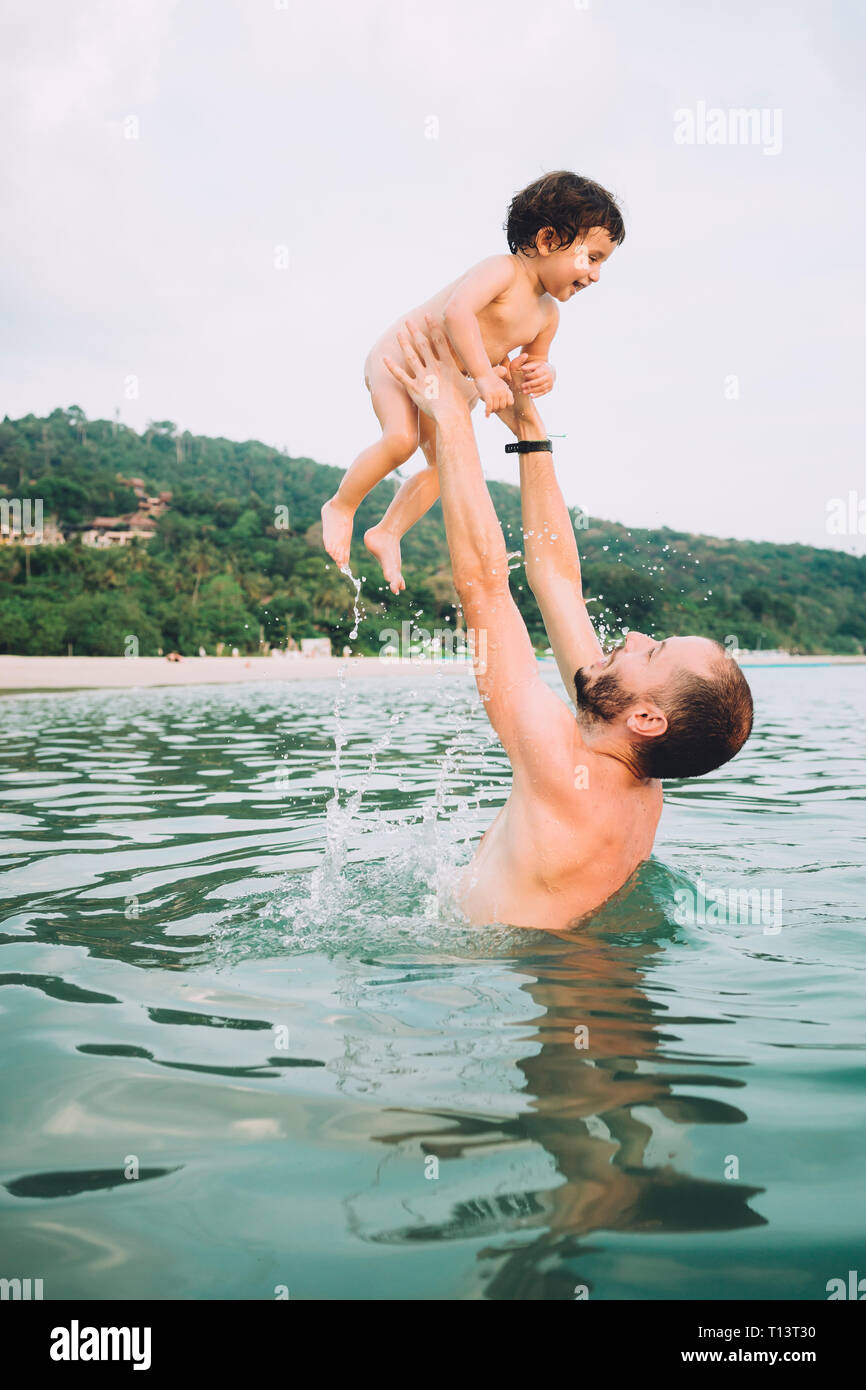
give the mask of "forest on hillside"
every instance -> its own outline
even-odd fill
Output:
[[[341,470],[284,454],[255,441],[239,442],[179,432],[171,421],[153,422],[142,435],[116,421],[88,420],[77,406],[0,423],[0,501],[38,499],[66,536],[65,545],[0,544],[0,653],[122,655],[132,634],[141,653],[215,651],[219,642],[247,653],[316,635],[329,636],[340,651],[353,627],[352,584],[336,570],[321,547],[320,507],[335,488]],[[638,530],[574,513],[590,612],[604,629],[618,633],[623,625],[661,637],[673,632],[700,632],[723,641],[733,634],[741,647],[783,648],[801,653],[866,651],[866,559],[831,549],[723,539],[668,530]],[[428,630],[452,628],[458,619],[439,504],[403,543],[407,592],[395,598],[386,588],[377,564],[358,541],[353,550],[352,571],[363,578],[360,601],[364,615],[353,651],[379,653],[383,631],[409,623]],[[173,493],[152,539],[102,549],[82,544],[80,533],[95,516],[123,516],[137,509],[131,478],[141,478],[151,491]],[[489,486],[511,550],[513,593],[538,647],[547,645],[542,623],[522,570],[519,489],[495,481]],[[396,486],[388,479],[363,503],[356,520],[356,537],[381,516]]]

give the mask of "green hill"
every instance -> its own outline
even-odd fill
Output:
[[[262,444],[180,434],[171,422],[154,422],[143,435],[110,421],[88,421],[78,407],[0,423],[0,500],[42,499],[45,520],[53,516],[67,536],[66,545],[0,545],[0,651],[27,654],[123,654],[129,635],[137,636],[141,655],[166,649],[213,651],[218,641],[254,653],[263,639],[283,646],[288,636],[329,635],[340,650],[352,629],[351,587],[320,548],[319,509],[336,485],[341,470],[283,454]],[[695,630],[722,640],[733,633],[743,647],[781,647],[802,652],[862,652],[866,647],[866,560],[833,550],[722,539],[667,530],[637,530],[574,514],[592,614],[616,632],[623,623],[658,636]],[[427,629],[454,623],[455,613],[441,510],[438,505],[403,544],[407,592],[395,598],[385,589],[376,561],[357,543],[352,555],[352,571],[363,576],[362,603],[365,614],[354,650],[378,653],[381,632],[408,619]],[[133,513],[136,493],[118,477],[143,479],[149,492],[170,490],[173,498],[152,539],[104,549],[83,545],[77,532],[95,517]],[[491,492],[512,549],[521,548],[519,490],[506,484],[491,483]],[[513,560],[512,587],[534,640],[542,647],[547,641],[518,556]],[[389,479],[364,502],[356,522],[356,536],[381,516],[395,488]]]

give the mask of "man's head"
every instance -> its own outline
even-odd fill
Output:
[[[564,303],[589,284],[597,282],[602,264],[625,238],[622,214],[611,194],[595,182],[567,171],[556,171],[540,178],[516,195],[509,206],[505,228],[510,250],[531,260],[545,291]]]
[[[660,642],[639,633],[630,631],[624,644],[605,658],[576,672],[575,685],[578,713],[596,745],[609,745],[611,753],[619,750],[640,777],[679,778],[701,775],[722,765],[737,753],[751,733],[753,713],[752,695],[742,671],[719,643],[698,636],[672,637]]]

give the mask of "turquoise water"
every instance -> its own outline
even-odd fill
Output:
[[[4,904],[0,944],[2,1277],[43,1278],[45,1298],[576,1298],[826,1298],[826,1281],[866,1267],[864,1244],[864,903],[866,667],[750,671],[760,719],[747,751],[716,775],[670,788],[653,861],[584,930],[569,937],[462,926],[447,899],[455,868],[506,795],[507,769],[464,674],[425,679],[9,697],[0,702]]]

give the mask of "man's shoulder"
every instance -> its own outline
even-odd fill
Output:
[[[660,814],[662,801],[662,783],[653,779],[639,780],[618,760],[594,751],[584,740],[577,719],[562,701],[559,710],[547,707],[536,731],[536,772],[542,773],[531,778],[523,794],[550,807],[556,802],[571,816],[609,817],[615,822],[616,818]]]

